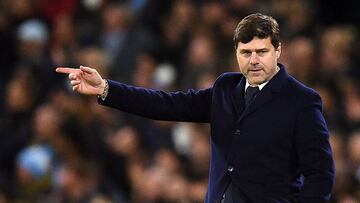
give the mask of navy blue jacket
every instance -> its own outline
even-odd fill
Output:
[[[329,142],[329,133],[322,112],[322,105],[320,96],[313,90],[305,86],[287,74],[284,66],[279,64],[280,70],[262,89],[252,104],[245,108],[243,96],[246,80],[240,73],[226,73],[220,76],[211,88],[195,91],[166,93],[166,92],[131,86],[109,80],[109,92],[105,101],[98,101],[102,104],[152,119],[178,121],[201,122],[209,122],[211,126],[211,157],[208,189],[205,203],[221,202],[223,194],[230,181],[238,188],[254,203],[277,202],[288,202],[319,203],[328,201],[334,181],[334,166],[331,148]]]

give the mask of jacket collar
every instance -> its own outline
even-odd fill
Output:
[[[239,117],[238,122],[239,122],[245,117],[265,104],[269,102],[273,99],[273,95],[281,91],[281,89],[284,85],[286,83],[287,79],[289,76],[285,69],[285,65],[279,64],[278,65],[280,69],[275,75],[265,86],[259,93],[253,103],[246,108],[245,107],[244,94],[244,90],[246,81],[246,77],[242,77],[232,93],[233,104],[235,107],[236,112]]]

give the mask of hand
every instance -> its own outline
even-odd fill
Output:
[[[87,67],[81,66],[80,65],[80,69],[76,68],[72,68],[60,67],[56,68],[56,72],[61,73],[68,74],[73,91],[88,95],[101,95],[103,92],[105,88],[105,81],[99,74],[95,69]]]

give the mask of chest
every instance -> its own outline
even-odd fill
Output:
[[[237,140],[239,146],[251,146],[255,148],[263,148],[274,147],[270,145],[278,145],[278,147],[291,145],[296,120],[297,110],[292,103],[282,96],[275,97],[252,111],[244,109],[239,113],[235,108],[242,109],[233,105],[237,103],[231,102],[230,98],[220,100],[215,102],[212,111],[212,118],[211,122],[212,132],[212,140],[215,144],[225,148],[229,147],[231,143]]]

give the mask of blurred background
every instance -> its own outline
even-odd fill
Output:
[[[0,153],[0,203],[44,202],[59,203],[202,203],[206,192],[209,163],[209,125],[199,124],[153,121],[123,113],[97,104],[96,98],[82,96],[73,93],[65,76],[54,73],[55,66],[78,67],[82,65],[96,68],[103,77],[145,87],[169,91],[208,88],[222,72],[238,71],[232,42],[233,32],[239,20],[250,13],[259,12],[272,16],[279,21],[282,39],[282,55],[279,61],[288,67],[288,72],[299,80],[317,90],[323,98],[323,111],[331,133],[330,139],[336,163],[336,184],[333,191],[332,203],[347,203],[360,202],[360,45],[359,36],[360,6],[353,1],[319,0],[226,0],[220,1],[199,0],[0,0],[0,97]]]

